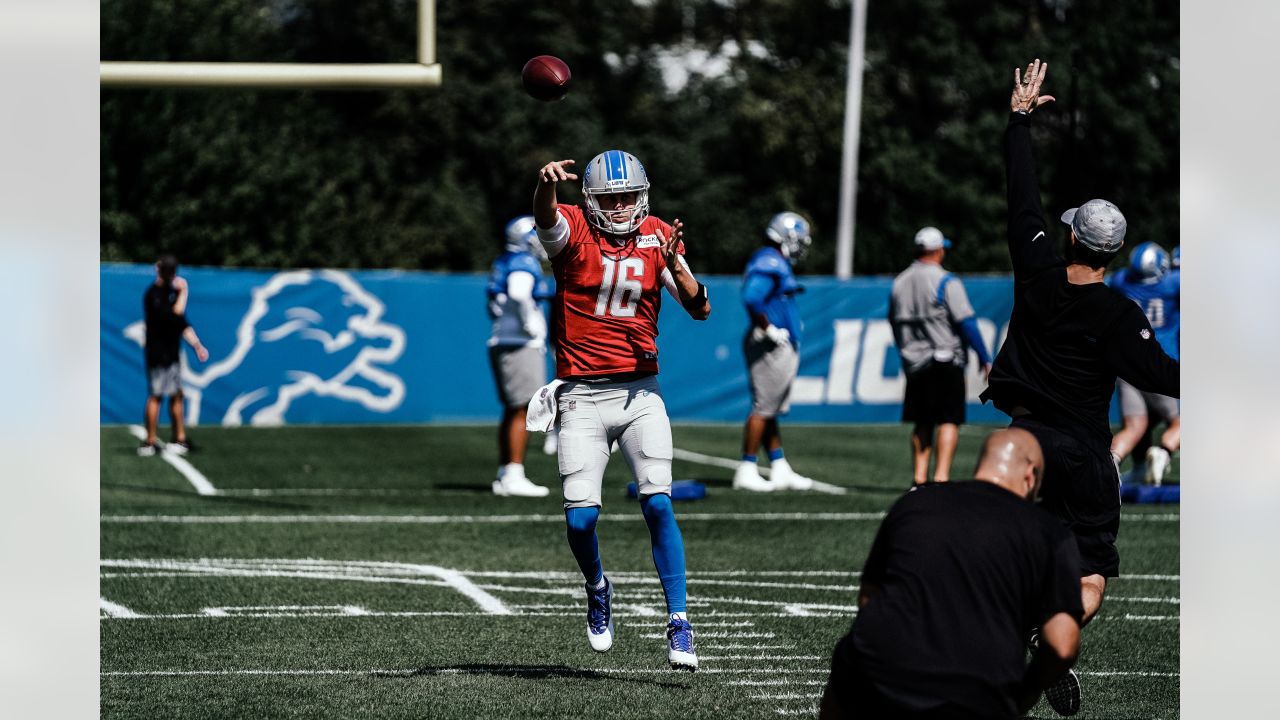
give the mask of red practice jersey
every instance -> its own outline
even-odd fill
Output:
[[[672,226],[651,215],[641,223],[637,233],[620,246],[589,224],[580,207],[560,203],[558,209],[569,225],[570,231],[567,245],[551,259],[556,282],[556,293],[552,309],[552,324],[556,350],[557,378],[658,371],[656,338],[658,334],[658,319],[664,287],[662,276],[666,264],[662,255],[657,229],[670,238]],[[682,242],[677,251],[683,255],[685,250]]]

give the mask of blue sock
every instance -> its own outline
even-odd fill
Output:
[[[757,455],[751,454],[742,454],[742,461],[754,464],[757,462]]]
[[[665,595],[668,613],[686,613],[686,572],[683,539],[674,514],[670,496],[663,494],[655,494],[642,497],[641,502],[643,514],[650,532],[653,558]]]
[[[768,453],[769,460],[772,462],[784,458],[784,450],[780,447],[774,450],[770,450]]]
[[[582,507],[566,509],[567,535],[569,544],[575,558],[588,584],[595,585],[599,583],[603,575],[602,566],[598,548],[597,536],[595,530],[600,511],[599,507]]]

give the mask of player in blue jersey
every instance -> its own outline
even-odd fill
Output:
[[[488,309],[492,324],[491,335],[487,343],[491,366],[503,412],[498,431],[500,466],[492,486],[494,494],[502,496],[543,497],[549,494],[549,489],[531,482],[526,477],[523,463],[529,434],[525,427],[527,404],[539,388],[546,383],[546,349],[547,323],[538,302],[552,296],[554,292],[542,274],[541,260],[546,255],[535,233],[533,216],[523,216],[510,221],[505,228],[505,250],[493,263],[487,288]]]
[[[777,417],[788,413],[791,386],[798,372],[801,323],[794,296],[801,290],[790,264],[799,259],[811,244],[809,223],[795,212],[783,212],[774,216],[766,227],[764,244],[749,259],[744,276],[742,297],[750,322],[743,344],[750,380],[752,407],[744,427],[742,463],[735,470],[733,488],[761,492],[789,489],[807,490],[812,488],[813,480],[794,472],[784,455]],[[765,480],[759,472],[756,452],[763,446],[769,458],[771,480]]]
[[[1167,396],[1141,391],[1121,379],[1116,382],[1124,428],[1113,437],[1111,449],[1118,463],[1131,452],[1134,456],[1134,469],[1127,475],[1130,480],[1142,480],[1149,484],[1160,485],[1169,466],[1171,457],[1180,447],[1180,422],[1178,400]],[[1115,273],[1107,282],[1110,286],[1138,304],[1146,315],[1156,339],[1167,354],[1176,361],[1179,357],[1180,301],[1180,271],[1171,267],[1170,255],[1155,242],[1144,242],[1133,249],[1128,266]],[[1148,431],[1161,421],[1168,424],[1157,445],[1152,445]]]

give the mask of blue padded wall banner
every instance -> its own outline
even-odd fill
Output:
[[[184,381],[188,419],[192,424],[263,425],[323,423],[495,422],[500,411],[484,346],[489,332],[484,275],[394,271],[289,270],[273,271],[182,267],[192,292],[187,316],[211,354],[207,362],[199,364],[190,348],[184,348]],[[873,277],[843,281],[823,276],[805,276],[798,301],[804,325],[799,376],[793,388],[789,423],[897,422],[904,383],[886,315],[891,278]],[[705,323],[692,320],[668,297],[660,319],[660,379],[669,413],[675,421],[741,421],[749,410],[749,392],[741,345],[748,320],[739,298],[741,280],[735,276],[701,277],[708,287],[714,313]],[[101,264],[100,419],[103,423],[140,422],[146,387],[142,348],[142,295],[155,274],[151,265]],[[1012,307],[1012,281],[1006,276],[962,277],[977,315],[979,331],[993,353],[1003,339]],[[983,384],[973,351],[968,372],[969,420],[976,422],[1003,422],[1006,416],[976,401]]]

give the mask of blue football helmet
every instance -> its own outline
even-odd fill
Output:
[[[546,253],[536,233],[534,217],[530,215],[518,217],[508,222],[504,230],[506,251],[515,252],[530,252],[541,261],[546,259]]]
[[[1170,268],[1170,258],[1168,252],[1154,242],[1145,242],[1136,246],[1131,253],[1129,267],[1135,278],[1143,282],[1155,282],[1164,276]]]
[[[598,155],[588,163],[584,172],[582,187],[588,221],[599,230],[612,235],[625,236],[634,232],[649,215],[648,191],[650,186],[644,166],[633,155],[619,150],[610,150]],[[620,193],[636,193],[635,200],[632,206],[619,210],[626,213],[626,218],[616,223],[612,218],[615,212],[607,212],[600,207],[600,197]]]
[[[773,242],[779,245],[784,256],[792,260],[798,260],[807,252],[812,242],[809,223],[801,216],[796,213],[788,211],[776,214],[770,221],[765,231],[766,236]]]

